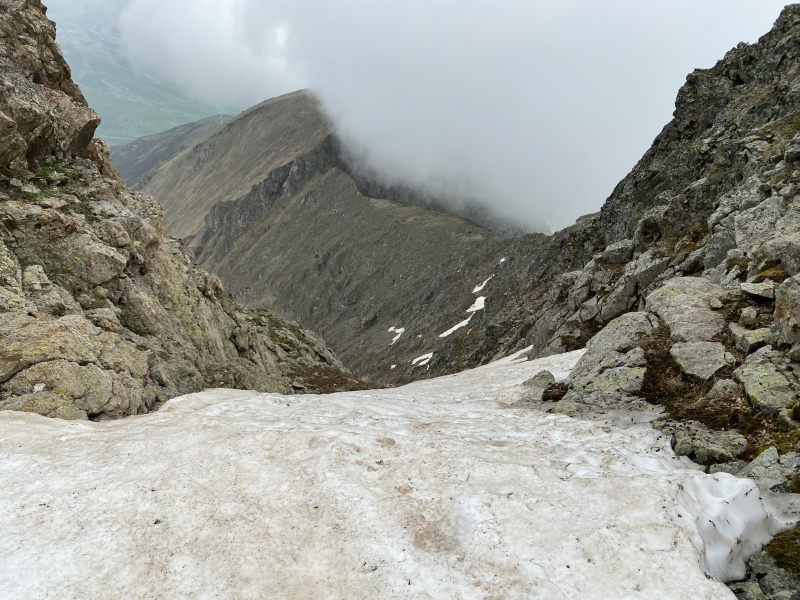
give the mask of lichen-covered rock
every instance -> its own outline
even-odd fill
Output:
[[[687,277],[670,280],[663,286],[649,295],[646,301],[646,306],[648,310],[657,314],[669,326],[672,338],[675,342],[705,342],[710,341],[723,330],[725,323],[721,315],[710,308],[709,301],[723,297],[725,291],[722,287],[702,278]]]
[[[775,447],[771,447],[762,452],[744,468],[739,473],[740,476],[758,479],[769,480],[773,485],[786,483],[790,478],[800,471],[800,456],[796,453],[788,453],[780,456]]]
[[[768,347],[751,355],[742,366],[734,371],[734,378],[744,385],[745,391],[752,406],[766,413],[776,416],[793,402],[796,398],[796,394],[791,383],[784,374],[780,372],[774,362],[770,360],[768,354],[761,353],[769,348]]]
[[[768,280],[761,283],[742,283],[740,286],[743,291],[752,297],[764,299],[774,299],[775,295],[775,284],[771,281]]]
[[[686,456],[699,464],[708,465],[714,463],[722,463],[731,461],[745,452],[747,448],[747,440],[735,430],[727,431],[712,431],[700,423],[693,421],[687,421],[681,422],[669,420],[654,422],[653,426],[666,434],[669,438],[676,454]]]
[[[733,337],[736,348],[745,354],[750,354],[767,345],[771,345],[776,341],[776,337],[770,328],[764,328],[753,330],[749,330],[734,323],[730,323],[729,328]]]
[[[800,342],[800,275],[786,280],[778,289],[776,293],[776,299],[775,322],[782,342],[788,345],[793,345]]]
[[[653,330],[653,323],[648,313],[627,313],[614,320],[587,343],[586,352],[576,366],[569,378],[569,391],[553,410],[561,414],[574,415],[592,412],[601,413],[616,409],[643,410],[648,407],[647,403],[633,395],[641,390],[646,369],[646,363],[643,350],[638,346],[639,342]]]
[[[680,342],[673,345],[670,351],[672,357],[686,374],[703,380],[707,380],[732,361],[732,357],[725,351],[725,347],[720,342]]]
[[[69,398],[63,395],[50,392],[41,392],[12,397],[0,403],[0,411],[5,410],[36,413],[47,417],[65,420],[86,420],[88,417],[86,412],[76,408]]]

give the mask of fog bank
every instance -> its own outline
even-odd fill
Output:
[[[117,0],[50,0],[52,18],[102,8],[119,14],[123,47],[135,67],[177,84],[198,99],[244,106],[303,87],[313,87],[355,152],[390,179],[485,199],[501,216],[527,226],[542,218],[555,229],[569,224],[580,215],[598,210],[617,182],[629,171],[670,118],[677,90],[692,69],[711,66],[739,41],[752,42],[768,31],[784,4],[783,0],[651,0],[606,0],[549,0],[407,0],[400,2],[365,0]]]

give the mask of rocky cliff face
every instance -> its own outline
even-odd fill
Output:
[[[267,311],[245,312],[228,297],[217,277],[199,269],[179,241],[164,237],[162,209],[150,196],[129,192],[110,163],[106,144],[91,139],[100,119],[84,102],[55,41],[55,28],[38,0],[0,1],[0,165],[0,410],[24,410],[61,418],[110,418],[147,412],[171,397],[211,386],[286,392],[343,389],[360,386],[316,335]]]

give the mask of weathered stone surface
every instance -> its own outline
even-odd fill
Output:
[[[680,342],[673,345],[670,351],[671,356],[680,366],[684,373],[706,381],[722,368],[729,364],[723,344],[716,342]]]
[[[753,307],[745,307],[741,312],[739,321],[739,325],[746,328],[751,329],[757,325],[758,311]]]
[[[740,389],[739,384],[732,380],[728,379],[719,379],[706,396],[708,399],[721,399],[733,397],[739,393]]]
[[[522,398],[515,404],[522,406],[529,404],[534,404],[541,403],[543,399],[542,397],[545,390],[556,381],[552,373],[548,371],[542,371],[522,384],[524,390]]]
[[[68,398],[75,407],[93,417],[102,413],[112,397],[112,376],[95,365],[82,366],[64,359],[39,363],[15,376],[5,387],[8,391],[21,396],[32,393],[37,385],[45,385],[45,390]]]
[[[742,283],[740,286],[743,291],[752,297],[766,299],[773,299],[775,296],[775,287],[773,282],[768,280],[762,283]]]
[[[638,347],[638,342],[652,331],[653,325],[647,313],[627,313],[614,320],[586,344],[587,351],[575,367],[569,379],[570,389],[553,411],[562,414],[574,415],[590,412],[605,412],[619,408],[641,410],[647,408],[647,403],[632,395],[641,390],[646,369],[646,363],[643,350]]]
[[[775,342],[775,335],[769,328],[765,328],[754,330],[748,330],[734,323],[730,323],[729,328],[733,336],[735,345],[737,349],[746,354],[750,354],[763,347],[771,344]]]
[[[14,397],[0,403],[0,411],[5,410],[36,413],[47,417],[68,420],[84,420],[88,418],[87,413],[75,407],[66,396],[49,392],[42,392]]]
[[[82,317],[71,315],[54,320],[37,320],[29,316],[16,313],[0,314],[0,382],[4,382],[20,371],[37,363],[57,359],[62,359],[79,363],[89,363],[97,360],[97,350],[94,340],[95,332],[93,326]]]
[[[792,573],[778,566],[772,556],[765,550],[752,557],[748,564],[747,580],[728,584],[738,600],[800,600],[800,579]]]
[[[648,310],[655,313],[666,322],[670,329],[672,339],[677,342],[692,342],[709,341],[723,330],[725,323],[723,317],[709,308],[709,300],[718,299],[725,293],[722,287],[702,278],[675,278],[649,295],[646,300],[646,306]]]
[[[776,300],[775,321],[779,334],[781,342],[790,345],[797,344],[800,340],[800,276],[795,276],[785,281],[778,289],[776,293]]]
[[[792,402],[796,397],[789,381],[768,358],[759,355],[759,351],[749,357],[745,364],[738,368],[734,373],[736,380],[743,384],[750,403],[755,407],[762,411],[776,416]]]
[[[746,439],[736,431],[712,431],[700,423],[692,421],[682,422],[668,420],[654,422],[653,426],[666,434],[670,438],[675,454],[687,456],[697,463],[705,465],[731,461],[746,451],[748,445]]]
[[[800,472],[800,455],[796,453],[788,453],[780,456],[775,446],[770,448],[762,452],[742,470],[740,471],[739,475],[745,477],[751,477],[757,479],[765,479],[780,484],[784,483],[797,473]]]
[[[127,190],[111,164],[106,142],[90,139],[99,121],[73,82],[55,39],[55,30],[38,0],[0,0],[0,281],[0,397],[6,410],[29,410],[53,417],[106,419],[147,412],[171,397],[200,390],[210,384],[286,393],[367,387],[350,375],[320,339],[298,325],[267,311],[245,312],[226,295],[217,276],[198,270],[190,254],[179,241],[163,238],[163,209],[153,198]]]
[[[631,260],[634,249],[634,242],[629,239],[625,239],[610,245],[597,257],[597,261],[607,264],[624,264]]]

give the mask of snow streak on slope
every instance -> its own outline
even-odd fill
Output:
[[[459,323],[450,329],[440,334],[439,338],[445,338],[454,333],[460,329],[467,326],[471,321],[473,314],[469,318]]]
[[[486,297],[482,296],[476,299],[474,303],[467,311],[468,313],[472,312],[473,313],[485,309],[485,303]]]
[[[472,294],[476,294],[482,291],[493,277],[495,276],[493,275],[487,279],[481,284],[475,287]]]
[[[708,514],[706,496],[739,495],[752,483],[723,474],[707,476],[674,455],[664,437],[644,424],[626,429],[509,407],[520,397],[520,383],[544,368],[563,380],[582,353],[531,361],[505,359],[475,370],[392,389],[319,396],[283,396],[217,389],[172,400],[159,413],[113,422],[61,422],[23,413],[0,413],[0,588],[8,598],[197,598],[378,599],[685,598],[714,600],[733,597],[724,585],[706,578],[703,543],[696,522]],[[767,522],[759,503],[751,503],[745,513],[730,515],[716,505],[711,517],[760,528]],[[691,502],[679,495],[680,488],[691,491]],[[732,483],[723,489],[708,487],[719,481]]]

